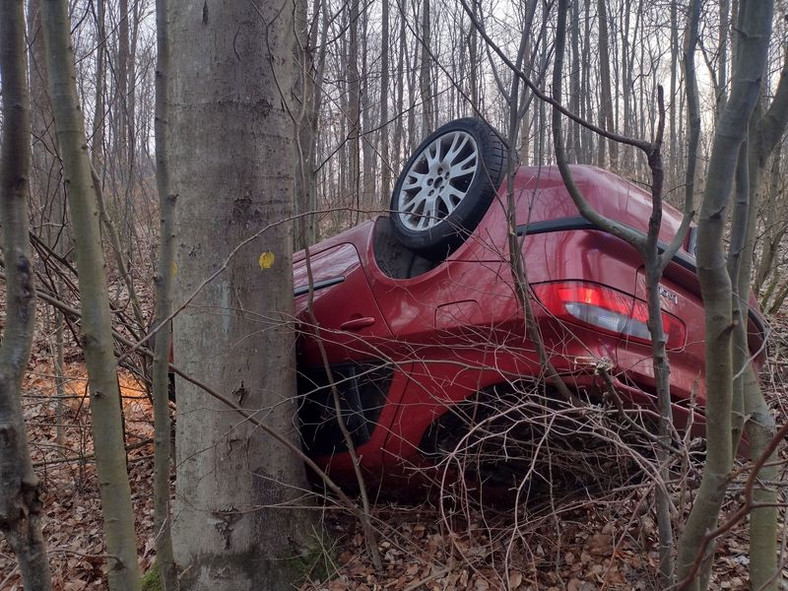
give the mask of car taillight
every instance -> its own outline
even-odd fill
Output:
[[[582,282],[559,282],[534,285],[532,290],[549,313],[560,319],[588,325],[609,332],[624,335],[634,339],[646,342],[651,342],[650,334],[647,326],[648,314],[647,303],[614,289],[595,284]],[[662,310],[662,319],[667,349],[677,349],[684,345],[686,334],[685,325],[677,318]]]

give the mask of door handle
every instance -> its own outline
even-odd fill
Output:
[[[376,318],[368,316],[364,317],[354,318],[345,322],[341,323],[339,328],[342,330],[355,331],[371,326],[376,322]]]

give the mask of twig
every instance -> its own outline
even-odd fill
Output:
[[[83,462],[95,460],[95,454],[85,454],[77,456],[67,457],[54,460],[45,460],[33,463],[34,468],[58,464],[76,462]],[[125,446],[126,453],[128,452],[145,446],[153,442],[153,439],[146,439],[139,442]],[[0,589],[3,587],[0,584]]]
[[[428,576],[405,587],[403,591],[414,591],[423,585],[447,575],[451,571],[447,568],[445,568],[433,573]]]

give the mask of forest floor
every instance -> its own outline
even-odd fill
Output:
[[[603,492],[555,489],[516,509],[493,510],[464,505],[450,512],[427,501],[417,504],[378,503],[373,510],[383,568],[377,571],[367,553],[360,527],[346,511],[328,507],[323,513],[323,553],[301,591],[455,590],[570,591],[660,589],[655,576],[658,560],[652,488],[645,481]],[[24,406],[33,460],[44,487],[44,527],[56,591],[81,591],[106,589],[105,553],[99,497],[92,448],[84,366],[77,358],[66,365],[67,383],[62,418],[56,418],[52,364],[44,346],[36,345],[24,389]],[[127,435],[128,457],[141,567],[148,571],[154,559],[152,488],[153,448],[151,407],[142,387],[128,374],[121,375]],[[711,589],[747,589],[747,522],[742,520],[719,540]],[[779,413],[784,416],[780,400],[788,401],[788,376],[783,376],[782,358],[777,360],[763,381]],[[16,562],[4,539],[0,543],[0,591],[22,589]],[[729,515],[741,501],[734,492],[725,508]],[[681,523],[688,504],[677,502],[676,523]],[[775,331],[783,344],[787,342],[788,329]]]

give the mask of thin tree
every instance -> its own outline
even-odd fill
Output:
[[[732,281],[738,281],[734,286],[732,306],[739,319],[734,332],[733,355],[735,378],[734,385],[742,399],[741,415],[748,418],[744,426],[748,436],[750,456],[756,462],[770,444],[776,429],[775,422],[751,364],[747,332],[750,282],[757,221],[756,217],[763,188],[763,173],[788,124],[788,51],[784,56],[783,67],[778,85],[771,103],[765,113],[757,103],[749,127],[749,140],[742,145],[736,189],[738,206],[734,210],[733,226],[737,231],[731,235],[731,250],[736,246],[740,248],[738,256],[729,255],[729,273],[732,261],[738,260],[738,275],[732,274]],[[777,590],[779,581],[777,558],[777,492],[771,483],[777,480],[777,465],[768,461],[758,474],[758,479],[753,489],[753,501],[761,506],[753,508],[750,520],[750,581],[752,588],[767,591]]]
[[[25,54],[25,25],[23,0],[14,0],[0,3],[0,78],[3,84],[2,95],[3,130],[0,157],[0,233],[2,237],[3,264],[6,274],[6,308],[5,327],[0,344],[0,528],[17,558],[24,586],[29,591],[47,591],[52,587],[46,548],[41,529],[42,507],[40,482],[34,472],[28,448],[20,398],[22,378],[31,352],[35,318],[35,292],[28,234],[27,205],[31,167],[30,131],[31,121]]]
[[[295,119],[296,136],[295,223],[295,249],[299,250],[316,242],[319,235],[316,212],[317,208],[317,198],[315,176],[317,139],[320,110],[322,99],[322,81],[326,58],[328,19],[323,0],[313,0],[311,22],[307,14],[307,0],[296,0],[295,23],[295,56],[297,67],[295,73],[293,115]]]
[[[32,144],[32,167],[30,183],[31,230],[46,244],[47,248],[64,257],[70,248],[72,232],[66,218],[65,195],[54,132],[51,106],[46,87],[46,73],[45,54],[39,4],[39,0],[27,0],[27,20],[29,68],[30,77]],[[55,336],[52,351],[55,379],[55,414],[56,444],[63,446],[65,441],[63,417],[66,379],[64,375],[64,328],[65,320],[62,312],[53,307],[44,311],[44,330],[54,332]],[[62,277],[58,275],[57,282],[58,289],[62,291]]]
[[[749,122],[758,97],[768,53],[773,9],[772,0],[755,1],[742,0],[740,4],[736,63],[733,71],[731,92],[717,123],[699,220],[697,250],[698,274],[705,308],[707,401],[706,406],[706,464],[698,493],[680,541],[677,560],[678,578],[684,589],[704,590],[708,585],[714,546],[713,541],[706,538],[707,532],[714,530],[730,476],[734,451],[732,424],[734,370],[732,358],[732,343],[735,330],[732,301],[733,285],[739,280],[730,276],[724,247],[725,225],[742,143],[746,137]]]
[[[301,557],[310,550],[310,514],[297,506],[306,484],[302,460],[291,449],[298,449],[298,434],[294,426],[295,390],[292,272],[293,150],[294,124],[285,102],[292,83],[293,29],[293,2],[229,3],[177,2],[170,7],[171,81],[169,161],[173,194],[178,195],[175,297],[176,302],[198,293],[174,320],[174,359],[189,375],[219,391],[270,428],[288,436],[294,447],[287,447],[192,384],[179,379],[176,436],[177,479],[173,531],[174,554],[184,588],[222,590],[290,588],[300,575]],[[237,249],[224,270],[199,291],[198,287]]]
[[[381,188],[380,193],[384,204],[388,202],[391,191],[392,162],[390,162],[389,117],[390,70],[391,66],[390,51],[390,6],[389,2],[382,2],[381,37],[382,41],[381,52],[381,77],[380,100],[380,127],[379,138],[381,161]]]
[[[419,83],[422,114],[422,133],[426,134],[434,129],[436,125],[436,116],[433,106],[432,67],[434,60],[431,54],[432,44],[432,20],[430,0],[422,0],[421,7],[420,48]]]
[[[96,189],[93,185],[82,111],[78,101],[67,2],[63,0],[42,0],[41,7],[46,50],[48,82],[68,193],[68,203],[74,228],[82,314],[82,341],[88,372],[95,456],[104,517],[107,552],[109,556],[108,575],[110,589],[114,591],[137,591],[141,587],[134,528],[134,517],[127,471],[121,417],[120,395],[114,350],[104,257],[100,237]]]
[[[347,7],[349,15],[349,40],[347,48],[347,113],[349,162],[348,163],[348,181],[347,190],[354,200],[354,206],[357,210],[356,217],[357,222],[363,205],[361,190],[361,79],[359,69],[359,34],[360,0],[350,0]]]
[[[154,338],[154,356],[152,373],[154,418],[154,525],[156,545],[156,556],[162,591],[176,591],[179,587],[173,555],[171,528],[170,485],[171,461],[171,426],[169,404],[169,356],[171,348],[171,335],[168,319],[171,313],[174,272],[174,232],[176,195],[171,192],[170,174],[168,156],[168,109],[167,105],[170,70],[168,16],[169,0],[156,0],[157,36],[156,97],[155,102],[156,176],[160,207],[160,245],[157,272],[155,276],[156,295],[155,326],[159,329]]]
[[[597,0],[599,39],[599,50],[600,56],[599,60],[600,76],[600,115],[599,126],[607,131],[611,131],[615,128],[613,108],[613,99],[611,83],[609,37],[607,7],[607,0]],[[610,140],[609,145],[611,167],[615,170],[618,163],[618,143]],[[606,152],[606,143],[602,138],[599,143],[598,165],[603,167],[607,165]]]

